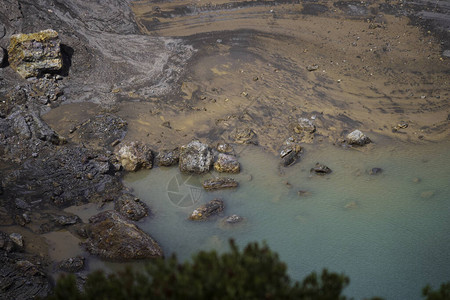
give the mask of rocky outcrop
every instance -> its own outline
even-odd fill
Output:
[[[131,194],[122,194],[115,202],[115,207],[114,205],[115,210],[128,219],[136,221],[141,219],[146,216],[147,216],[148,212],[148,206],[144,203],[138,198]]]
[[[312,168],[310,170],[311,173],[314,173],[320,175],[325,175],[330,173],[333,171],[330,168],[325,165],[319,163],[315,163],[317,164]]]
[[[131,142],[120,146],[116,152],[117,159],[126,171],[136,171],[140,169],[151,169],[153,165],[153,155],[151,150],[149,146],[140,142]]]
[[[160,166],[172,166],[177,164],[179,160],[179,150],[180,149],[176,148],[172,150],[164,150],[160,151],[156,157],[156,163]]]
[[[75,257],[71,258],[61,261],[58,266],[60,270],[67,272],[73,273],[78,272],[84,269],[85,263],[85,258],[80,256]]]
[[[181,172],[188,173],[193,173],[200,174],[205,173],[209,171],[212,163],[213,156],[211,150],[208,145],[204,144],[197,140],[195,140],[184,146],[180,147],[179,167]]]
[[[238,187],[238,182],[231,178],[223,177],[219,177],[221,178],[215,178],[209,179],[204,181],[202,185],[204,189],[209,190],[214,190],[230,188],[234,188]]]
[[[349,133],[346,137],[346,142],[350,145],[364,146],[365,145],[371,143],[371,141],[369,137],[368,137],[359,130],[354,130],[353,132]]]
[[[49,294],[51,287],[49,278],[44,273],[44,271],[40,261],[36,257],[23,253],[15,252],[15,247],[13,241],[5,234],[0,232],[0,298],[3,299],[27,299],[44,298]]]
[[[90,218],[87,230],[88,239],[83,244],[86,249],[92,254],[105,259],[123,261],[123,260],[140,259],[159,257],[163,255],[161,248],[155,240],[132,223],[128,221],[118,213],[114,211],[106,211]]]
[[[205,220],[214,215],[218,214],[223,211],[224,207],[224,204],[222,200],[218,199],[214,199],[203,205],[199,207],[193,211],[189,218],[191,220],[199,221],[200,220]]]
[[[9,63],[12,68],[20,74],[23,78],[35,77],[45,72],[61,70],[63,63],[60,48],[60,41],[58,37],[58,33],[51,29],[40,31],[40,32],[28,34],[18,34],[11,36],[8,52]]]
[[[218,172],[235,173],[239,173],[240,171],[240,165],[236,157],[232,155],[221,153],[220,153],[217,160],[214,164],[214,169]]]

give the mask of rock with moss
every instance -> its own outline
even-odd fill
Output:
[[[39,32],[27,34],[20,33],[11,36],[10,43],[8,47],[8,58],[10,66],[22,76],[23,78],[36,77],[45,72],[52,72],[60,70],[63,66],[63,62],[60,47],[60,42],[57,32],[51,29],[47,29]]]
[[[190,220],[200,221],[201,220],[205,220],[214,215],[218,214],[224,210],[224,204],[222,200],[218,199],[214,199],[203,205],[202,205],[193,211],[189,217]]]
[[[105,259],[119,261],[138,259],[144,259],[156,257],[160,257],[164,254],[157,242],[134,224],[128,221],[115,211],[106,211],[89,218],[90,223],[87,228],[87,234],[88,238],[82,245],[92,254]]]
[[[221,153],[220,153],[217,160],[214,164],[214,168],[217,172],[238,173],[240,172],[240,165],[236,157],[232,155]]]

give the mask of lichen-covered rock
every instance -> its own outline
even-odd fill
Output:
[[[189,218],[191,220],[199,221],[200,220],[204,220],[210,217],[210,216],[218,214],[223,211],[224,207],[224,204],[222,200],[218,199],[214,199],[203,205],[199,207],[193,211]]]
[[[138,142],[131,142],[122,145],[116,152],[117,159],[126,171],[136,171],[140,169],[151,169],[153,164],[153,155],[151,150],[149,146],[145,144]]]
[[[214,168],[217,172],[238,173],[240,172],[240,165],[236,157],[228,154],[220,153],[217,160],[214,164]]]
[[[83,244],[90,253],[105,259],[114,260],[144,259],[148,258],[159,257],[163,255],[161,248],[156,241],[134,224],[128,221],[115,211],[105,211],[90,218],[87,230],[88,239]]]
[[[219,177],[221,178],[215,178],[209,179],[204,181],[202,185],[204,189],[209,190],[213,190],[230,188],[234,188],[238,187],[238,182],[235,180],[231,178],[223,177]]]
[[[193,173],[200,174],[205,173],[209,171],[212,163],[213,156],[211,150],[208,145],[204,144],[197,140],[195,140],[184,146],[180,147],[179,167],[181,172],[188,173]]]
[[[368,137],[359,130],[354,130],[354,131],[350,133],[346,136],[346,140],[349,145],[354,145],[363,146],[366,144],[372,143],[371,142],[371,141],[369,137]]]
[[[59,263],[58,267],[63,271],[73,273],[81,271],[84,268],[85,264],[85,258],[80,256],[76,256],[78,257],[69,258]]]
[[[53,71],[57,71],[61,69],[63,64],[60,48],[60,42],[57,32],[51,29],[47,29],[36,33],[26,34],[16,34],[11,36],[10,43],[8,47],[8,57],[10,66],[24,78],[35,77],[44,72]]]
[[[315,163],[317,164],[312,168],[310,170],[311,173],[314,173],[319,175],[323,175],[331,173],[333,171],[330,168],[325,165],[319,163]]]
[[[178,163],[179,159],[179,150],[180,149],[176,148],[172,150],[163,150],[159,152],[156,158],[156,162],[157,162],[159,166],[172,166]]]
[[[131,194],[122,194],[115,202],[115,207],[114,205],[115,210],[121,214],[128,219],[136,221],[141,219],[146,216],[147,216],[148,212],[148,206],[144,203],[138,198]]]

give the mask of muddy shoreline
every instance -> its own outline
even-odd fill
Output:
[[[444,17],[450,10],[446,2],[371,1],[363,3],[351,1],[327,2],[249,1],[237,2],[216,1],[194,5],[188,2],[112,1],[95,2],[43,0],[32,3],[14,0],[0,1],[0,50],[7,49],[11,34],[23,32],[28,33],[51,28],[58,31],[64,63],[63,70],[39,78],[23,79],[5,61],[0,69],[0,181],[0,231],[8,233],[20,233],[24,239],[24,247],[14,246],[8,236],[2,236],[0,250],[5,261],[0,275],[12,274],[5,289],[10,297],[19,297],[20,285],[13,285],[15,276],[37,283],[22,296],[26,298],[49,293],[52,282],[49,275],[54,272],[56,262],[51,261],[43,235],[65,229],[81,240],[86,240],[85,223],[62,209],[91,202],[100,207],[114,202],[127,193],[120,181],[125,172],[117,162],[115,151],[124,143],[138,141],[148,144],[155,155],[160,151],[179,147],[196,138],[215,147],[220,142],[239,143],[243,132],[254,134],[251,141],[276,156],[289,136],[301,143],[335,143],[338,148],[344,137],[355,129],[415,145],[443,141],[449,138],[450,98],[450,58],[444,56],[445,50],[450,49],[449,20]],[[296,130],[299,118],[313,119],[317,130],[308,135]],[[18,260],[30,262],[24,266],[16,264]],[[24,267],[31,272],[20,275]]]

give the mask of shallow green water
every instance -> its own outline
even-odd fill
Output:
[[[188,259],[193,253],[201,249],[227,250],[228,238],[233,237],[242,246],[251,241],[266,241],[288,265],[290,273],[294,279],[300,279],[314,270],[319,271],[323,268],[350,275],[351,283],[344,293],[357,299],[376,295],[390,299],[420,299],[421,289],[427,282],[435,286],[450,279],[450,160],[449,143],[423,146],[413,146],[405,144],[390,144],[385,141],[384,145],[378,144],[363,152],[326,145],[310,146],[300,162],[280,173],[277,158],[255,147],[246,147],[239,156],[243,172],[234,176],[240,183],[240,187],[235,191],[205,192],[198,188],[201,181],[217,174],[200,176],[180,176],[177,168],[159,168],[128,175],[125,180],[126,184],[152,208],[153,216],[138,224],[159,242],[166,255],[174,252],[182,259]],[[224,215],[210,221],[198,223],[186,220],[189,213],[197,206],[216,197],[222,198],[226,205]],[[234,226],[223,227],[220,222],[222,216],[237,214],[246,218],[245,223]],[[334,173],[324,176],[311,176],[309,170],[317,162],[325,163]],[[377,176],[369,175],[367,171],[374,167],[381,167],[385,171]],[[298,190],[307,190],[309,195],[302,197],[298,196]]]

